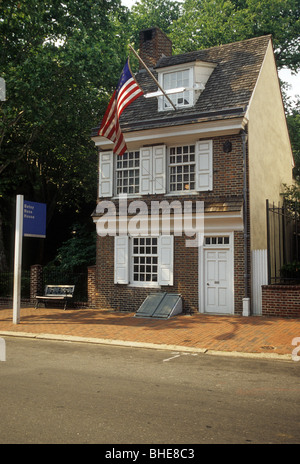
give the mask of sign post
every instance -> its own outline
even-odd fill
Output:
[[[13,301],[13,323],[17,325],[20,321],[20,311],[21,289],[21,277],[22,255],[22,248],[23,226],[23,211],[24,199],[23,195],[18,195],[16,205],[16,214],[15,237],[15,245],[14,268],[14,278]]]
[[[16,217],[15,240],[14,280],[13,303],[13,323],[17,325],[20,321],[21,284],[22,251],[22,246],[23,236],[28,237],[46,238],[46,204],[26,201],[24,201],[24,195],[18,195],[16,205]]]

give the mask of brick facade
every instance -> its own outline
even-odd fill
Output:
[[[285,317],[296,318],[300,317],[300,285],[263,285],[262,288],[262,316],[270,316]]]
[[[170,286],[163,286],[159,289],[135,287],[128,285],[114,284],[114,237],[97,237],[97,254],[95,284],[96,285],[95,304],[98,308],[128,311],[136,311],[149,293],[161,291],[180,293],[183,299],[183,311],[188,312],[195,312],[199,310],[199,287],[198,278],[199,266],[198,249],[193,247],[185,247],[186,236],[174,237],[174,284]],[[209,192],[202,192],[197,195],[167,196],[167,201],[179,200],[183,202],[187,200],[200,200],[206,203],[220,202],[235,198],[242,198],[243,192],[243,171],[242,142],[240,135],[219,136],[213,139],[213,190]],[[233,247],[234,273],[234,313],[242,315],[242,302],[244,295],[244,234],[240,231],[235,231]],[[139,197],[147,204],[150,212],[152,200],[161,201],[166,199],[165,195],[148,195]],[[224,144],[228,141],[232,142],[232,150],[228,153],[224,153]],[[222,235],[222,219],[220,218],[220,231]],[[112,200],[117,207],[119,200]],[[250,259],[248,261],[250,267]]]
[[[271,35],[172,56],[172,43],[158,27],[140,31],[140,55],[159,81],[178,89],[172,96],[179,111],[170,111],[158,94],[158,101],[152,93],[157,91],[157,85],[142,66],[134,78],[149,98],[138,98],[123,112],[119,123],[126,136],[129,150],[138,150],[143,147],[138,174],[125,173],[134,165],[120,167],[114,178],[115,167],[112,158],[104,159],[114,144],[99,135],[99,127],[92,129],[92,138],[100,151],[101,187],[99,194],[101,199],[113,201],[118,212],[118,201],[112,188],[113,182],[119,182],[119,191],[135,192],[134,186],[140,182],[141,191],[146,194],[135,197],[145,202],[150,212],[152,200],[172,202],[204,201],[207,241],[205,251],[185,247],[185,237],[174,237],[173,262],[167,256],[168,280],[161,279],[166,267],[161,267],[162,272],[154,277],[152,283],[173,284],[159,290],[182,293],[185,312],[202,311],[225,313],[247,314],[253,278],[251,266],[250,239],[250,225],[257,228],[251,239],[252,252],[264,248],[262,239],[265,233],[264,202],[269,192],[279,187],[280,179],[290,179],[291,169],[287,172],[286,167],[291,153],[287,135],[280,146],[275,147],[272,132],[263,117],[267,104],[262,104],[261,95],[263,86],[276,81],[276,98],[282,112],[275,111],[274,127],[282,122],[284,115],[271,48]],[[118,265],[116,280],[124,284],[114,284],[114,236],[97,238],[96,292],[95,303],[98,308],[136,310],[145,298],[154,288],[141,287],[151,275],[139,276],[138,255],[138,245],[132,259],[128,254],[130,238],[116,239],[116,258]],[[195,145],[197,158],[193,167],[190,157],[183,161],[168,149],[175,146]],[[266,176],[272,167],[274,149],[280,153],[280,162],[272,174],[272,189],[265,188],[261,175],[265,171]],[[171,153],[170,164],[166,173],[162,172],[166,153]],[[218,283],[219,270],[230,278],[221,279],[228,287]],[[158,156],[154,146],[165,144],[167,149],[160,147],[164,155]],[[205,144],[204,140],[213,140],[213,166],[211,170],[211,143]],[[128,278],[129,261],[134,261],[133,276]],[[100,206],[93,214],[95,222],[103,213]],[[166,249],[162,249],[160,239],[160,256],[155,257],[160,264]],[[168,176],[171,184],[166,190],[165,180]],[[138,287],[125,284],[134,279]],[[250,115],[255,124],[247,125]],[[203,155],[201,146],[210,148]],[[232,281],[234,295],[229,296]],[[249,197],[250,177],[253,187]],[[210,246],[213,251],[211,255],[206,251]],[[234,273],[229,275],[229,263]],[[198,283],[202,275],[206,282]],[[213,239],[218,233],[220,242]],[[254,223],[250,224],[250,210]],[[252,137],[245,136],[249,129]],[[147,192],[160,192],[153,196]],[[161,188],[156,187],[159,179]],[[170,257],[171,248],[169,244],[168,252]],[[151,176],[156,179],[151,183]]]
[[[38,264],[34,265],[32,265],[30,269],[30,300],[33,304],[35,301],[35,297],[38,295],[42,295],[43,293],[43,266]]]
[[[170,39],[158,28],[145,29],[147,30],[140,31],[140,56],[147,66],[151,67],[155,66],[158,61],[163,55],[168,56],[172,56],[172,43]],[[144,68],[140,63],[140,69]]]
[[[198,303],[199,299],[198,290],[199,285],[198,280],[198,273],[199,269],[198,258],[198,249],[193,247],[187,248],[185,245],[186,236],[174,237],[174,285],[170,286],[163,286],[159,289],[134,287],[129,285],[114,284],[114,237],[98,237],[97,248],[96,282],[98,282],[97,289],[95,296],[95,304],[97,308],[124,311],[137,311],[144,300],[150,293],[159,292],[165,292],[178,293],[182,295],[183,305],[183,311],[187,313],[197,312],[199,310]],[[242,301],[244,294],[244,276],[243,243],[243,233],[239,232],[234,232],[234,263],[237,263],[234,268],[234,313],[238,315],[242,315]]]
[[[183,300],[183,310],[186,312],[192,312],[197,311],[198,305],[198,252],[197,248],[185,248],[185,237],[174,237],[174,286],[163,286],[159,289],[155,288],[150,288],[132,287],[128,285],[114,284],[114,237],[98,237],[97,254],[97,274],[96,278],[99,283],[96,294],[96,301],[97,307],[122,311],[136,311],[142,303],[148,294],[156,292],[165,292],[178,293],[182,294]]]
[[[96,306],[96,287],[97,289],[96,282],[96,266],[91,266],[86,270],[88,271],[87,278],[88,298],[88,306],[92,308]]]

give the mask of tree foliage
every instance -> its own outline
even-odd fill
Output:
[[[172,25],[170,35],[177,53],[201,49],[267,34],[272,34],[278,67],[286,66],[295,71],[300,69],[300,0],[185,0],[182,7],[182,14]]]
[[[141,30],[153,27],[159,27],[164,33],[168,35],[172,28],[172,23],[179,18],[181,9],[181,2],[170,0],[139,0],[132,8],[129,16],[128,29],[131,39],[137,48],[139,47],[139,33]]]
[[[85,224],[74,224],[70,230],[71,237],[62,243],[62,244],[59,248],[55,257],[52,261],[48,263],[47,268],[48,270],[55,269],[64,272],[79,272],[86,269],[87,266],[95,264],[96,256],[96,234],[95,227],[91,230],[83,225]]]
[[[295,179],[298,185],[299,195],[299,201],[300,199],[300,141],[300,96],[297,101],[295,106],[291,107],[287,115],[287,122],[291,143],[293,151],[294,159],[295,163],[294,174]]]
[[[15,193],[22,193],[28,199],[47,203],[47,214],[48,224],[54,217],[54,213],[72,209],[75,215],[96,200],[97,158],[90,137],[91,128],[98,123],[126,59],[126,39],[122,24],[126,21],[127,13],[118,0],[71,0],[64,2],[53,0],[43,0],[39,2],[32,0],[21,1],[1,0],[0,5],[0,72],[6,83],[6,101],[0,102],[0,211],[4,224],[12,223],[12,219],[9,215]],[[58,223],[57,234],[62,225]]]
[[[80,244],[76,247],[77,240],[68,243],[70,226],[75,223],[85,224],[89,219],[97,194],[97,158],[94,146],[90,139],[91,128],[97,125],[103,115],[112,92],[116,84],[128,53],[127,44],[130,39],[138,49],[139,30],[158,25],[171,39],[175,54],[272,33],[278,67],[285,66],[296,72],[300,67],[300,0],[139,0],[130,12],[121,5],[121,0],[40,0],[0,0],[0,77],[6,81],[6,101],[0,101],[0,272],[4,267],[13,234],[14,199],[16,194],[24,194],[26,199],[47,203],[48,231],[45,248],[54,250],[43,259],[52,259],[63,242],[70,246],[74,255]],[[299,104],[288,112],[288,122],[297,168],[295,172],[299,176]],[[69,259],[71,255],[65,254],[63,259]],[[41,246],[40,260],[44,254]]]

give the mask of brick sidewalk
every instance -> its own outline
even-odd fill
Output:
[[[12,309],[0,309],[0,333],[11,331],[21,333],[62,335],[144,343],[171,345],[229,352],[260,353],[271,354],[290,355],[293,349],[292,342],[293,338],[300,337],[300,319],[265,318],[259,317],[218,316],[198,314],[190,315],[179,315],[166,320],[158,320],[135,318],[133,313],[111,312],[92,309],[84,309],[68,310],[44,308],[35,309],[31,308],[21,308],[21,324],[12,324]]]

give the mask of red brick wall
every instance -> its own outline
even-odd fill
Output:
[[[88,306],[91,307],[95,307],[96,305],[96,266],[91,266],[87,268],[88,274],[87,280],[88,279],[87,285],[88,289]]]
[[[163,287],[158,290],[152,289],[131,287],[126,285],[114,285],[114,237],[98,237],[97,244],[96,285],[95,303],[98,308],[120,310],[136,311],[149,293],[157,291],[166,291],[180,293],[183,297],[184,311],[189,312],[198,311],[198,248],[188,248],[184,245],[186,237],[174,237],[174,285]],[[237,197],[242,198],[243,192],[243,168],[242,143],[240,135],[233,135],[213,138],[213,192],[200,192],[198,196],[192,195],[167,197],[168,201],[178,200],[182,201],[187,200],[210,202],[219,201]],[[234,232],[234,314],[242,314],[242,300],[244,296],[244,243],[243,232]],[[165,195],[148,195],[141,198],[148,205],[150,210],[152,200],[160,201],[165,199]],[[224,153],[223,146],[228,139],[232,142],[232,149],[231,153]],[[113,200],[118,206],[118,200]],[[248,255],[248,262],[250,267],[250,260]]]
[[[234,235],[234,314],[238,315],[242,315],[242,300],[244,296],[244,239],[243,232],[235,232]]]
[[[266,285],[262,287],[262,315],[266,316],[291,317],[292,318],[300,317],[300,285]]]
[[[174,237],[174,286],[161,286],[161,289],[149,288],[131,287],[127,285],[114,284],[114,237],[98,237],[97,244],[97,253],[95,306],[101,309],[109,309],[121,311],[137,311],[144,300],[150,293],[159,292],[167,292],[178,293],[182,295],[184,312],[198,312],[198,248],[184,246],[186,238],[184,235],[181,237]],[[234,271],[234,313],[242,315],[242,299],[244,295],[243,238],[243,232],[236,232],[234,235],[234,261],[236,264]]]
[[[97,284],[96,299],[96,306],[103,309],[112,309],[122,311],[137,311],[139,307],[147,296],[151,293],[158,292],[169,292],[182,294],[183,300],[184,311],[189,312],[197,311],[198,305],[198,249],[185,247],[186,236],[174,237],[174,286],[163,286],[159,289],[151,288],[131,287],[127,285],[118,284],[114,284],[114,237],[98,237],[97,246],[97,268],[96,280]]]
[[[220,196],[220,197],[234,195],[243,196],[243,165],[242,144],[241,135],[234,135],[232,136],[227,136],[217,137],[213,139],[213,191],[209,193],[209,197]],[[224,153],[223,146],[228,139],[232,144],[232,151],[228,153]]]
[[[168,56],[172,56],[172,43],[170,39],[158,28],[153,28],[141,31],[140,32],[140,56],[147,66],[154,67],[162,56],[163,55]],[[140,63],[140,69],[143,69],[143,67]]]
[[[30,269],[30,299],[32,303],[35,302],[35,297],[38,295],[42,295],[43,293],[43,266],[38,264],[36,265],[32,265]]]
[[[240,135],[232,135],[230,136],[222,136],[213,138],[213,190],[208,192],[201,192],[197,195],[187,193],[186,195],[177,195],[171,196],[169,193],[167,199],[170,203],[174,200],[183,201],[188,200],[209,202],[218,201],[225,201],[229,198],[238,199],[242,199],[243,195],[243,165],[242,144]],[[142,195],[140,199],[150,206],[152,200],[161,201],[166,199],[165,195],[154,195]],[[223,146],[226,141],[232,142],[232,151],[228,153],[224,153]],[[113,200],[110,196],[103,199],[112,200],[118,207],[118,200]],[[99,202],[104,198],[98,199]]]

